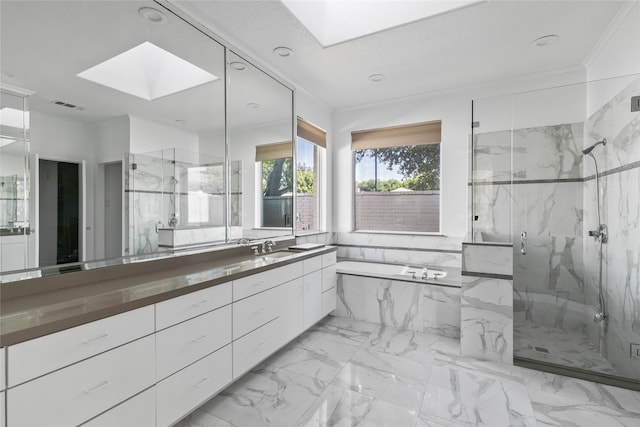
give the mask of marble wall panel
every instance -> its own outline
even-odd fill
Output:
[[[511,244],[481,244],[463,243],[462,248],[463,255],[462,268],[462,272],[488,273],[502,275],[512,275],[513,271],[513,250]]]
[[[461,289],[457,288],[423,285],[423,332],[454,338],[460,338],[461,306]]]
[[[417,250],[373,247],[351,246],[338,246],[338,251],[337,256],[341,258],[345,258],[357,260],[362,260],[420,266],[422,265],[452,267],[460,268],[461,264],[461,254],[454,252],[421,251]]]
[[[335,315],[337,316],[389,326],[455,338],[460,337],[460,288],[430,285],[418,283],[339,274],[337,288],[338,299]]]
[[[637,138],[640,134],[640,113],[630,111],[630,97],[640,95],[640,78],[635,78],[612,99],[589,118],[586,124],[587,131],[585,136],[584,147],[606,138],[608,144],[604,147],[598,147],[594,154],[599,159],[604,160],[603,164],[599,164],[601,171],[608,170],[640,161],[640,145]],[[591,176],[594,172],[593,165],[590,161],[585,167],[584,176]]]
[[[522,180],[554,180],[581,177],[581,156],[584,122],[569,124],[564,124],[522,129],[518,129],[513,132],[513,177],[515,181]]]
[[[338,316],[404,329],[419,331],[423,329],[422,308],[422,284],[384,279],[369,278],[347,275],[338,275],[337,292],[338,298],[336,312]]]
[[[461,302],[461,354],[486,360],[496,361],[509,364],[513,364],[513,284],[511,280],[488,278],[478,278],[462,285]]]

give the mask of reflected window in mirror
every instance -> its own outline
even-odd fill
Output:
[[[261,194],[258,202],[261,207],[261,222],[260,227],[292,227],[291,215],[293,203],[293,162],[291,146],[291,141],[273,144],[256,146],[256,167],[260,172],[261,182]]]
[[[324,211],[323,207],[326,152],[326,132],[304,120],[297,118],[296,161],[297,165],[296,172],[296,235],[324,231]]]

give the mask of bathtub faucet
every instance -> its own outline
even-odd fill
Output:
[[[423,280],[427,280],[428,278],[428,270],[426,267],[422,269],[421,279]]]

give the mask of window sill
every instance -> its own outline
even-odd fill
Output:
[[[427,236],[448,237],[444,234],[439,232],[421,232],[399,231],[393,231],[371,230],[352,230],[351,233],[362,234],[370,234],[393,235],[400,235],[423,236]]]
[[[311,231],[307,232],[303,232],[297,233],[294,235],[297,237],[305,237],[309,236],[327,234],[331,234],[327,231]]]

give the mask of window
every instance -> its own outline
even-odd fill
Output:
[[[355,171],[355,230],[414,232],[440,232],[440,160],[441,122],[437,121],[380,129],[352,132],[352,149],[354,157]]]
[[[292,227],[292,207],[293,203],[292,196],[293,179],[292,160],[292,146],[291,141],[256,146],[256,161],[260,166],[260,170],[262,194],[262,214],[261,227]]]
[[[296,194],[296,233],[306,233],[323,230],[323,222],[321,206],[323,197],[322,191],[323,169],[326,147],[326,132],[299,118],[297,122],[297,166],[296,171],[297,175]]]

